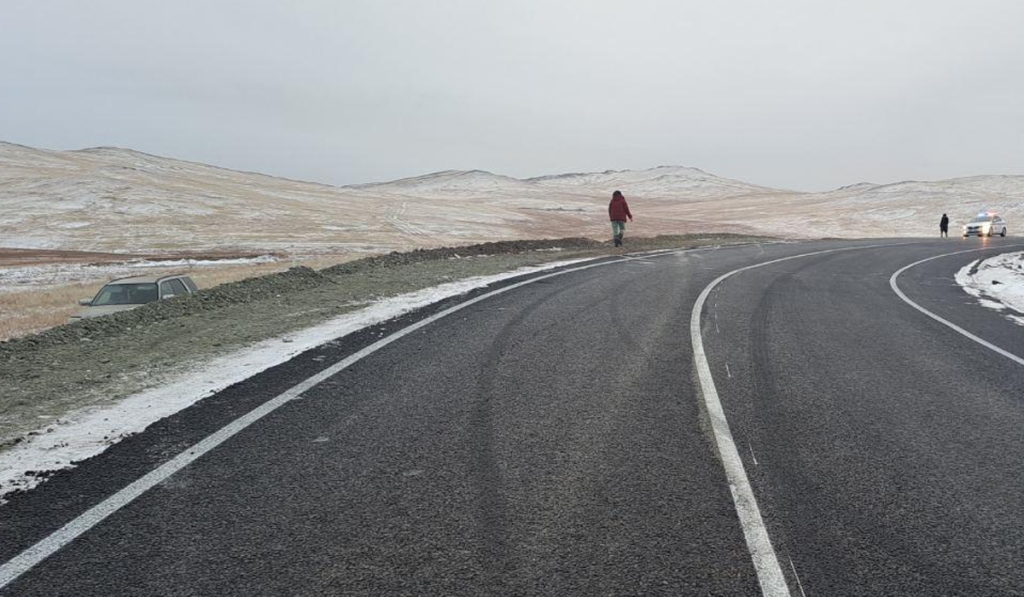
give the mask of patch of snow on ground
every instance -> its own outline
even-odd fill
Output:
[[[118,263],[92,264],[69,264],[54,263],[39,265],[8,268],[0,268],[0,293],[34,290],[51,286],[61,286],[73,283],[88,283],[131,275],[140,275],[139,270],[159,268],[163,269],[188,267],[193,268],[212,266],[237,265],[269,263],[277,261],[276,257],[269,255],[259,257],[217,260],[176,260],[164,261],[136,260]]]
[[[258,343],[246,349],[208,361],[182,372],[160,386],[132,396],[114,405],[85,409],[68,415],[0,455],[0,505],[4,495],[12,491],[30,489],[43,480],[27,472],[32,471],[51,471],[72,467],[74,463],[98,454],[124,437],[142,431],[151,424],[184,409],[200,400],[269,368],[285,362],[303,352],[361,329],[506,278],[572,264],[583,260],[570,260],[521,269],[507,273],[466,279],[384,300],[371,306],[296,333]]]
[[[956,282],[969,294],[977,298],[982,306],[1001,311],[1010,319],[1019,325],[1024,326],[1024,251],[1003,254],[983,260],[974,261],[957,272],[955,276]]]
[[[271,255],[264,255],[253,258],[219,259],[209,260],[194,260],[190,259],[174,260],[161,260],[157,261],[143,260],[126,263],[127,267],[136,268],[171,267],[193,267],[258,264],[275,262],[279,259]]]

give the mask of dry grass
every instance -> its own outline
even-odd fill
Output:
[[[0,341],[33,334],[68,322],[70,317],[79,310],[78,299],[93,297],[107,280],[98,280],[94,282],[72,283],[38,289],[4,293],[0,291]],[[360,255],[329,255],[267,263],[218,266],[204,266],[187,272],[200,288],[209,288],[222,284],[283,271],[293,266],[300,265],[320,269],[358,258]],[[157,275],[173,271],[152,270],[148,272]],[[175,268],[173,272],[181,272],[181,268]]]
[[[79,283],[37,290],[0,294],[0,340],[32,334],[67,322],[69,317],[81,308],[78,304],[79,299],[94,296],[103,283]]]

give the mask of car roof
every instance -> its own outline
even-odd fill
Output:
[[[158,283],[167,279],[188,277],[182,274],[172,274],[159,276],[149,275],[131,276],[119,278],[110,281],[106,284],[129,284],[152,283]]]

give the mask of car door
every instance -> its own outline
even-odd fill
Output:
[[[188,292],[183,283],[177,279],[172,279],[161,282],[160,287],[161,290],[160,295],[161,300],[181,295],[187,294]]]

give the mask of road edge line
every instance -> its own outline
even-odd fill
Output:
[[[789,588],[760,511],[721,403],[704,349],[701,332],[701,314],[707,298],[718,284],[736,274],[749,270],[795,259],[837,252],[885,247],[904,243],[884,244],[838,248],[818,251],[785,257],[736,269],[721,275],[703,289],[691,311],[690,331],[694,362],[702,395],[711,426],[716,448],[726,474],[734,504],[764,597],[790,597]]]
[[[890,287],[900,299],[915,309],[973,341],[1019,364],[1024,366],[1024,359],[979,337],[934,313],[924,308],[907,297],[899,288],[896,281],[899,275],[905,271],[920,264],[939,258],[974,252],[993,250],[993,246],[979,249],[964,250],[931,257],[912,263],[896,271],[890,278]],[[1019,248],[1024,245],[1015,245]]]

